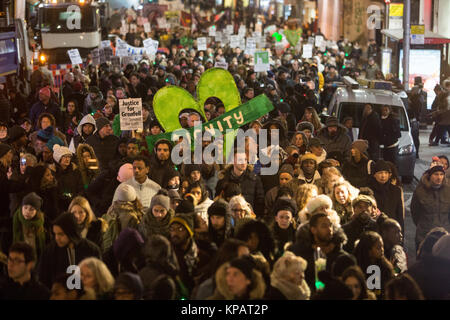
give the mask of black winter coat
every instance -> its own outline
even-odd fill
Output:
[[[65,274],[70,264],[69,260],[67,247],[61,248],[60,249],[54,240],[46,249],[41,257],[40,264],[38,269],[39,279],[47,288],[51,288],[54,279],[61,273]],[[91,241],[82,238],[75,246],[75,264],[77,265],[84,259],[90,257],[95,257],[101,259],[101,252],[99,247]]]
[[[71,201],[77,196],[82,194],[84,190],[80,171],[76,167],[72,162],[64,171],[58,163],[56,166],[55,178],[57,182],[58,200],[60,209],[65,210],[69,207]]]
[[[359,164],[355,162],[352,157],[350,161],[345,161],[342,169],[342,173],[346,180],[347,180],[354,186],[358,188],[365,187],[368,185],[369,176],[368,165],[369,159],[365,157],[361,157]]]
[[[264,192],[262,183],[259,176],[251,172],[249,168],[239,177],[236,177],[233,173],[233,165],[219,173],[219,180],[216,189],[216,194],[219,194],[219,191],[224,189],[223,187],[226,183],[231,182],[241,185],[242,194],[246,200],[252,207],[256,215],[260,217],[264,215]]]
[[[392,145],[396,143],[401,136],[399,119],[397,119],[391,114],[385,119],[381,119],[382,133],[382,138],[380,142],[385,146],[385,148]]]
[[[374,220],[370,219],[366,222],[361,221],[357,216],[353,220],[346,224],[342,227],[348,239],[346,243],[343,248],[346,252],[353,253],[354,248],[356,240],[360,239],[361,234],[366,231],[372,231],[379,232],[378,224]]]
[[[29,281],[21,285],[9,278],[5,283],[0,284],[0,300],[48,300],[50,297],[50,290],[41,283],[32,277]]]
[[[381,122],[379,116],[374,110],[370,115],[362,119],[358,139],[364,139],[369,141],[369,146],[374,142],[381,142],[382,133]]]
[[[86,191],[88,199],[93,207],[94,212],[97,217],[100,217],[107,212],[108,208],[111,206],[114,195],[116,189],[120,183],[117,179],[117,171],[112,170],[108,170],[100,173],[95,180],[91,182],[91,183]]]
[[[119,145],[119,138],[113,135],[110,135],[102,139],[97,131],[96,133],[92,135],[87,138],[86,143],[90,145],[93,148],[99,162],[101,171],[102,171],[108,168],[110,162],[116,158],[118,143]]]

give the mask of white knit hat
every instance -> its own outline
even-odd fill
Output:
[[[312,199],[308,202],[306,206],[306,210],[311,214],[318,209],[322,207],[332,208],[332,200],[326,195],[321,194]]]
[[[59,163],[61,159],[64,155],[72,155],[72,153],[69,149],[69,148],[55,144],[53,147],[53,157],[55,161],[55,162]]]
[[[135,200],[136,200],[137,196],[135,189],[131,186],[125,183],[121,183],[117,188],[115,192],[116,196],[115,199],[118,201],[131,202]]]

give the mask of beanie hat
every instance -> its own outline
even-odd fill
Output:
[[[190,177],[191,173],[195,171],[197,171],[201,172],[201,166],[197,164],[187,164],[185,168],[185,173],[186,177]]]
[[[9,136],[9,140],[10,142],[14,142],[21,138],[21,137],[26,136],[26,132],[21,126],[15,125],[8,130]]]
[[[374,174],[381,171],[386,171],[391,173],[391,168],[387,162],[383,160],[378,160],[375,164],[373,168],[373,174]]]
[[[167,210],[171,209],[170,208],[170,197],[163,194],[158,194],[154,196],[153,197],[151,201],[150,207],[150,211],[154,206],[159,205],[163,207]]]
[[[141,300],[143,296],[143,292],[144,290],[143,286],[142,281],[139,275],[131,273],[132,272],[126,272],[119,274],[119,275],[115,281],[115,289],[122,287],[133,293],[133,299],[136,300]]]
[[[124,228],[120,233],[117,238],[114,242],[113,246],[114,256],[119,262],[124,260],[129,254],[132,251],[143,246],[144,244],[144,240],[142,236],[136,229],[130,228]]]
[[[366,140],[358,139],[353,142],[351,146],[355,149],[359,151],[361,154],[365,154],[367,152],[368,146],[368,141]]]
[[[318,160],[317,156],[316,156],[312,153],[305,153],[301,158],[301,162],[302,162],[306,160],[314,160],[317,164]]]
[[[64,142],[58,137],[53,135],[47,143],[46,145],[52,152],[55,145],[64,146]]]
[[[41,209],[42,203],[43,202],[42,198],[35,193],[36,192],[31,192],[24,197],[22,201],[22,206],[26,205],[30,205],[38,211]]]
[[[75,219],[74,215],[68,212],[65,212],[60,215],[54,220],[53,225],[59,226],[70,240],[76,244],[81,240],[81,237],[78,230],[79,230]]]
[[[230,210],[227,202],[221,199],[220,199],[216,201],[212,203],[212,205],[207,209],[208,216],[216,215],[214,216],[221,216],[225,217],[230,215]]]
[[[135,189],[131,186],[125,183],[121,183],[117,188],[115,192],[117,196],[118,197],[115,197],[118,201],[131,202],[136,200],[137,196]]]
[[[238,269],[245,275],[247,279],[251,280],[252,278],[252,273],[254,268],[256,268],[256,264],[254,260],[250,255],[246,255],[238,258],[233,259],[229,264],[230,267],[233,267]]]
[[[310,139],[309,138],[308,145],[309,149],[311,147],[319,147],[323,146],[322,142],[318,138],[314,137]]]
[[[430,166],[430,168],[424,172],[430,176],[434,173],[439,171],[444,173],[445,175],[445,171],[441,163],[440,162],[439,158],[435,159],[437,157],[433,157],[433,161]]]
[[[11,150],[12,150],[12,147],[9,145],[4,143],[0,143],[0,158],[1,158],[5,155]]]
[[[337,126],[339,125],[338,119],[336,117],[332,116],[330,116],[326,121],[326,127]]]
[[[372,206],[376,207],[377,205],[375,200],[373,197],[366,195],[358,195],[352,202],[352,206],[354,207],[360,202],[365,202],[371,205]]]
[[[444,258],[445,259],[450,260],[450,235],[448,234],[443,236],[442,236],[434,245],[432,249],[432,255],[438,257]]]
[[[50,98],[51,96],[51,92],[49,87],[42,87],[44,88],[40,89],[39,94],[41,94]]]
[[[182,199],[178,192],[178,191],[171,189],[169,190],[168,191],[168,192],[170,200],[174,200],[181,201]]]
[[[279,171],[279,175],[281,175],[283,173],[287,173],[291,175],[293,178],[294,176],[294,170],[292,166],[293,165],[287,164],[283,164],[280,169]]]
[[[312,213],[316,211],[318,209],[322,207],[325,207],[332,208],[333,203],[329,196],[322,194],[314,198],[309,201],[306,206],[306,209],[308,213]]]
[[[171,220],[169,224],[170,227],[173,223],[178,223],[185,227],[191,237],[195,236],[194,235],[194,218],[192,214],[186,213],[184,214],[176,214]]]
[[[287,113],[291,112],[291,108],[289,104],[284,102],[282,102],[277,105],[278,110],[282,113]]]
[[[107,118],[103,117],[101,117],[96,120],[96,127],[99,132],[103,127],[104,127],[109,124],[110,124],[110,122]]]
[[[122,183],[130,179],[134,176],[133,168],[132,164],[128,163],[124,164],[119,168],[119,169],[117,177],[117,180]]]
[[[175,210],[175,213],[191,213],[196,211],[192,202],[188,200],[182,200]]]
[[[311,130],[309,131],[314,132],[314,127],[312,123],[307,121],[303,121],[299,123],[298,123],[296,127],[296,131],[304,131],[306,129]]]
[[[67,147],[58,145],[59,144],[55,144],[53,147],[53,157],[55,161],[55,162],[59,163],[62,157],[66,155],[72,155],[72,152]]]
[[[291,199],[282,197],[275,201],[273,212],[274,216],[276,216],[278,212],[283,210],[290,211],[291,213],[294,218],[297,214],[297,206],[295,202]]]
[[[50,126],[45,129],[41,129],[38,131],[37,138],[45,142],[47,142],[53,137],[54,133],[54,128],[51,126]]]

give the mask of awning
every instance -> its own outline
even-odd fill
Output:
[[[425,30],[425,44],[445,44],[450,43],[450,38],[446,37],[430,31]],[[383,29],[381,32],[390,38],[396,41],[402,41],[403,39],[403,29]]]

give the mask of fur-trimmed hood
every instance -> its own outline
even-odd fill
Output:
[[[430,176],[428,173],[424,173],[421,178],[420,181],[420,185],[421,183],[424,187],[425,188],[429,190],[432,189],[431,183],[430,180]],[[449,184],[449,182],[448,177],[450,176],[445,175],[444,178],[443,182],[441,186],[438,190],[442,188],[445,184]]]
[[[225,263],[218,269],[215,275],[216,287],[214,295],[207,299],[214,300],[232,300],[237,299],[233,295],[229,290],[226,281],[226,271],[229,266],[229,263]],[[249,300],[258,300],[263,299],[266,289],[266,284],[261,273],[261,272],[254,270],[252,272],[252,288],[249,293]]]

